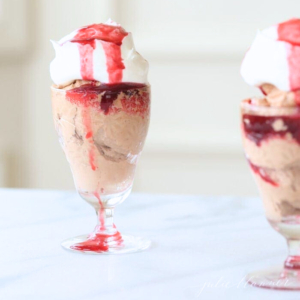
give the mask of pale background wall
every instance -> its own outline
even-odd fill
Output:
[[[67,163],[59,146],[52,122],[49,87],[51,83],[48,67],[54,55],[49,39],[58,39],[80,26],[104,21],[110,17],[120,23],[133,34],[137,49],[149,60],[150,66],[149,80],[152,85],[152,120],[146,147],[138,168],[134,190],[144,192],[189,193],[252,195],[257,193],[243,156],[239,133],[239,101],[257,92],[242,81],[239,74],[239,66],[243,56],[255,35],[256,30],[295,16],[295,12],[300,11],[300,0],[283,0],[254,0],[250,1],[230,0],[34,0],[2,0],[0,7],[0,79],[2,108],[0,112],[0,148],[1,152],[0,185],[5,186],[40,188],[73,189],[73,184]]]

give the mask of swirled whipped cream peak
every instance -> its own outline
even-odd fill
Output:
[[[110,20],[105,23],[94,24],[77,29],[57,42],[51,41],[55,49],[56,55],[50,66],[50,72],[53,82],[60,87],[66,86],[76,80],[94,81],[98,81],[102,83],[119,83],[124,82],[147,83],[148,63],[135,49],[131,33],[126,31],[118,24]]]
[[[261,99],[255,104],[270,106],[295,106],[300,105],[300,19],[292,19],[287,21],[270,27],[258,32],[250,48],[247,52],[242,63],[241,70],[241,74],[244,80],[250,85],[259,87],[265,95],[265,99]]]

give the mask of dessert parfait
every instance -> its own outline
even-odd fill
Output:
[[[70,250],[94,253],[119,253],[130,252],[144,249],[149,246],[149,241],[143,239],[123,236],[118,232],[113,222],[113,211],[115,206],[120,203],[129,195],[133,183],[136,165],[144,144],[148,129],[150,114],[150,87],[147,81],[148,64],[135,49],[131,33],[127,32],[118,24],[108,20],[107,23],[90,25],[76,30],[57,42],[52,42],[56,55],[50,66],[51,77],[54,83],[51,88],[54,123],[61,144],[71,168],[76,188],[82,198],[91,204],[96,210],[99,222],[93,233],[63,242],[63,246]]]
[[[258,33],[253,43],[244,58],[241,69],[241,75],[248,84],[258,87],[262,93],[262,97],[255,97],[244,100],[241,105],[241,124],[243,143],[247,159],[258,186],[264,206],[267,219],[276,230],[286,237],[289,247],[289,255],[282,270],[267,271],[251,274],[249,281],[254,285],[271,288],[286,289],[300,289],[299,277],[292,275],[300,271],[300,125],[300,19],[292,19],[266,29]],[[285,284],[287,278],[289,283]]]

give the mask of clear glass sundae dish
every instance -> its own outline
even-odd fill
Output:
[[[147,249],[150,245],[150,241],[143,238],[120,234],[113,222],[114,208],[128,197],[131,191],[137,162],[143,148],[148,129],[150,117],[150,87],[146,80],[148,64],[134,49],[131,34],[126,32],[121,26],[111,22],[103,24],[96,24],[81,28],[72,33],[57,43],[53,42],[56,52],[56,57],[51,64],[51,75],[55,84],[51,87],[53,115],[56,129],[61,144],[71,168],[76,188],[80,196],[96,209],[98,223],[92,233],[72,238],[63,242],[62,246],[69,250],[95,254],[127,253]]]
[[[263,202],[266,216],[272,227],[286,239],[289,253],[283,265],[277,268],[272,268],[251,273],[247,277],[247,282],[255,286],[264,288],[288,290],[300,290],[300,100],[300,19],[293,19],[286,22],[275,25],[258,33],[256,38],[246,55],[242,64],[241,73],[246,82],[261,89],[264,95],[244,100],[241,105],[241,126],[244,150],[250,167],[260,192]]]

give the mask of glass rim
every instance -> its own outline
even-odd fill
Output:
[[[300,106],[289,106],[284,107],[270,106],[261,106],[249,103],[249,100],[251,100],[251,98],[247,98],[241,102],[240,106],[242,110],[242,111],[246,111],[261,114],[265,113],[264,112],[268,115],[277,115],[275,114],[282,115],[297,113],[300,113]]]
[[[56,87],[58,85],[53,84],[50,86],[51,90],[53,90],[59,92],[65,92],[71,90],[73,89],[64,89],[64,87],[60,88]],[[141,83],[145,85],[145,87],[150,88],[151,90],[151,86],[148,82],[146,83]],[[76,86],[74,89],[77,88]],[[126,83],[124,82],[123,82],[121,83]],[[145,88],[143,87],[142,87],[140,88]],[[139,89],[138,87],[137,89]]]
[[[54,86],[54,84],[50,86],[51,90],[53,90],[59,92],[65,92],[68,91],[62,88],[58,88]]]

